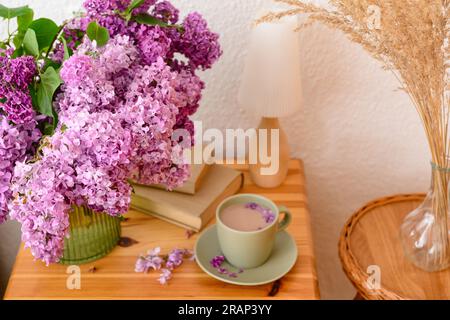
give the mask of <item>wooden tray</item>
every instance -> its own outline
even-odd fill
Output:
[[[410,195],[400,195],[379,199],[368,204],[359,210],[349,219],[342,232],[339,243],[339,252],[344,271],[362,298],[371,300],[380,299],[450,299],[450,269],[441,272],[429,273],[416,267],[407,260],[403,253],[400,240],[400,227],[404,217],[420,205],[424,198],[424,194],[414,194]],[[381,285],[379,289],[374,289],[370,287],[369,277],[373,280],[373,272],[379,266]]]

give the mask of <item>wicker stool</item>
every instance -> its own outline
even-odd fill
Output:
[[[357,298],[370,299],[450,299],[450,270],[432,273],[428,273],[417,268],[408,261],[404,255],[402,250],[399,236],[401,224],[405,215],[418,207],[425,197],[422,193],[412,195],[401,195],[384,198],[369,203],[354,214],[349,220],[344,228],[339,241],[339,252],[344,271],[358,291]]]

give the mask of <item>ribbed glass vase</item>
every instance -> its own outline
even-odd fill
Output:
[[[121,231],[120,218],[111,216],[107,214],[95,212],[85,207],[80,207],[74,206],[69,216],[70,222],[70,237],[65,239],[63,256],[60,261],[61,264],[75,265],[91,262],[99,259],[105,256],[117,245],[120,238]]]
[[[414,265],[426,271],[431,272],[440,271],[446,269],[450,266],[450,249],[449,226],[449,196],[450,168],[444,168],[432,163],[432,173],[430,189],[423,203],[416,209],[406,216],[401,227],[401,238],[404,251],[407,257]]]

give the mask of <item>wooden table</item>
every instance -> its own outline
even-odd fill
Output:
[[[405,216],[419,206],[424,198],[424,194],[414,194],[410,195],[400,195],[379,199],[368,204],[356,212],[348,221],[341,236],[339,247],[339,251],[344,271],[358,291],[358,298],[374,300],[379,299],[450,299],[450,269],[444,271],[431,273],[423,271],[415,266],[407,260],[403,252],[400,240],[400,227]],[[380,286],[378,288],[373,286],[375,278],[374,271],[379,273]]]
[[[117,247],[106,258],[81,266],[81,290],[69,290],[66,285],[67,277],[67,266],[59,265],[45,266],[42,262],[33,260],[29,250],[20,249],[7,288],[5,299],[261,299],[265,298],[292,299],[319,299],[319,294],[310,224],[310,217],[307,207],[307,199],[305,191],[305,181],[302,161],[292,160],[289,165],[289,176],[283,185],[275,189],[260,189],[251,182],[245,165],[232,166],[243,171],[245,176],[245,183],[241,193],[257,193],[268,197],[277,203],[286,205],[291,209],[294,219],[288,230],[294,237],[298,245],[299,257],[294,269],[278,283],[252,287],[242,287],[223,283],[207,275],[193,262],[186,262],[174,272],[174,277],[166,287],[157,283],[158,271],[145,274],[134,272],[134,266],[138,256],[151,248],[160,246],[165,253],[174,248],[193,248],[197,235],[187,239],[184,229],[133,210],[126,215],[127,220],[123,223],[122,236],[130,238],[138,242],[128,247]]]

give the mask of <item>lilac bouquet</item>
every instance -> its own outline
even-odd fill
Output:
[[[15,34],[10,34],[8,40],[0,43],[0,204],[0,222],[4,221],[8,215],[22,224],[22,239],[35,257],[49,264],[59,261],[69,229],[69,214],[72,206],[85,206],[97,212],[119,216],[128,210],[131,192],[130,179],[145,184],[165,184],[169,189],[181,185],[189,177],[189,165],[181,161],[184,149],[192,146],[193,124],[189,117],[197,111],[204,84],[196,74],[198,70],[211,68],[221,55],[217,34],[210,31],[205,20],[197,13],[190,13],[181,21],[178,10],[168,1],[144,0],[87,0],[84,4],[86,12],[54,28],[54,23],[47,19],[33,20],[33,12],[27,7],[9,9],[0,5],[0,17],[7,9],[8,18],[17,17],[19,27]],[[175,130],[183,130],[187,133],[178,140],[172,139]],[[54,30],[51,39],[45,39],[42,28]]]

